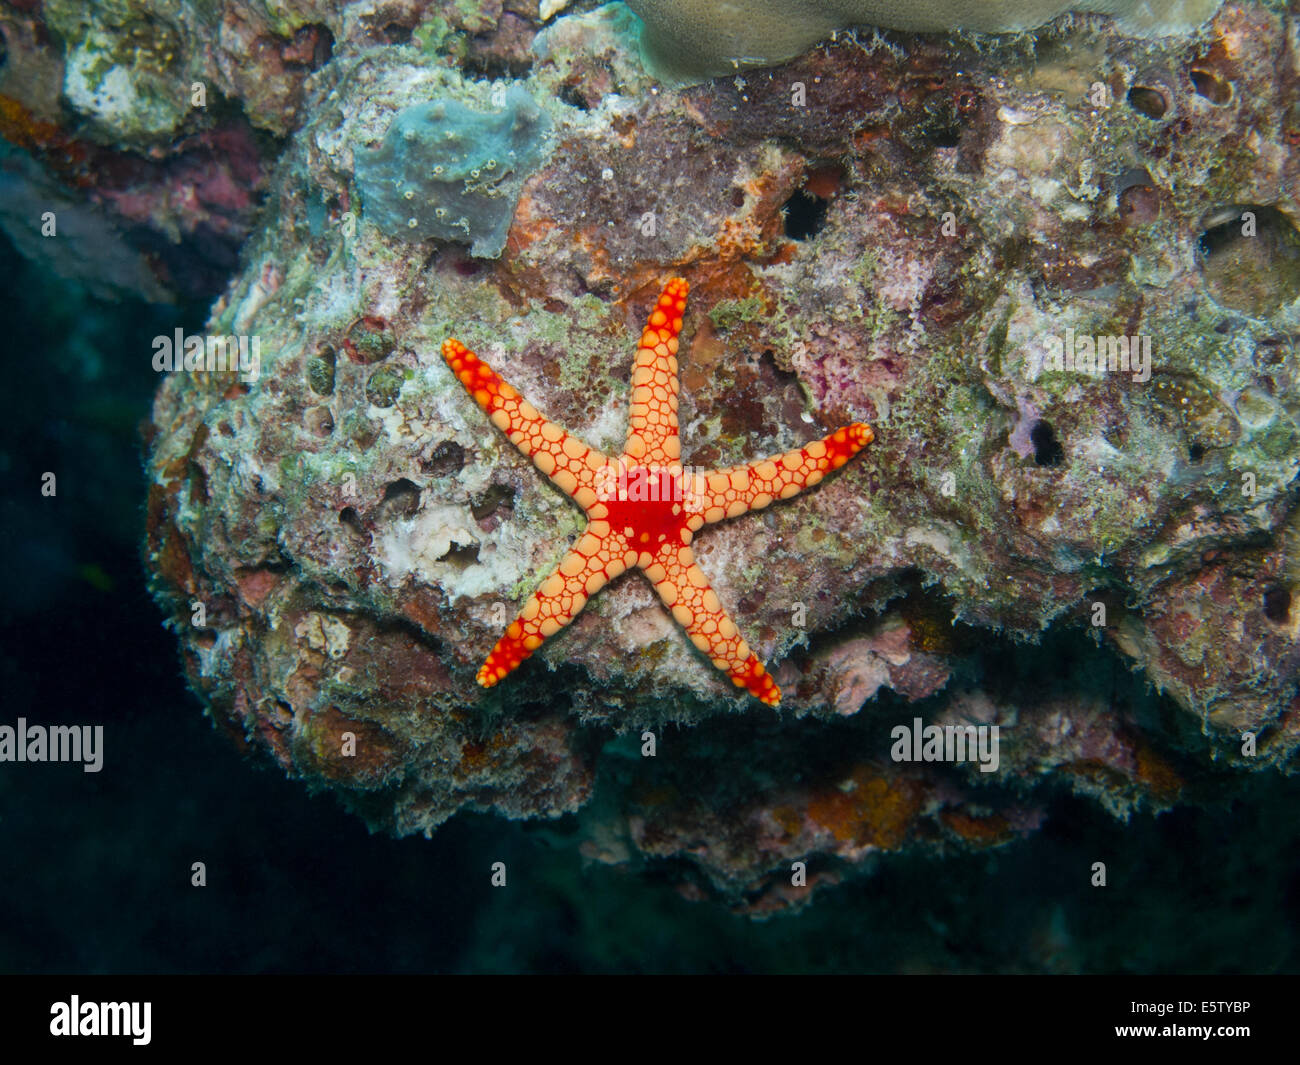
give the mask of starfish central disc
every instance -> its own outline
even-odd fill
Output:
[[[478,671],[478,683],[490,687],[514,670],[548,638],[574,619],[592,594],[630,567],[641,568],[694,645],[738,685],[772,706],[780,701],[779,689],[739,632],[696,562],[690,544],[699,528],[795,496],[850,460],[875,438],[870,426],[856,422],[795,450],[741,466],[704,473],[684,471],[679,462],[677,353],[688,287],[684,279],[669,280],[650,315],[634,359],[628,435],[621,456],[607,457],[546,419],[511,386],[454,338],[443,343],[443,358],[491,421],[552,481],[584,509],[589,521],[583,535],[520,611]]]
[[[681,477],[672,471],[642,467],[631,467],[620,481],[617,490],[608,498],[601,499],[608,513],[608,520],[614,535],[621,535],[630,549],[655,555],[664,547],[674,548],[690,543],[692,533],[688,526],[690,517],[684,509],[684,494]]]

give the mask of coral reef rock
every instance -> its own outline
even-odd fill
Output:
[[[658,84],[637,58],[634,20],[623,6],[533,4],[313,5],[184,7],[115,62],[212,71],[252,125],[284,137],[240,270],[211,312],[210,333],[261,338],[260,374],[173,373],[160,383],[149,436],[147,560],[195,690],[230,736],[392,833],[430,832],[460,809],[565,821],[590,860],[659,868],[684,890],[763,915],[904,851],[962,852],[1003,845],[1041,826],[1055,794],[1080,794],[1118,817],[1223,798],[1294,765],[1300,730],[1299,388],[1300,40],[1295,12],[1272,2],[1228,2],[1195,34],[1165,40],[1131,35],[1109,19],[1068,20],[1014,39],[837,37],[784,64],[678,91]],[[664,280],[680,273],[692,290],[680,351],[683,462],[709,469],[795,448],[855,419],[873,424],[877,443],[833,478],[782,506],[702,531],[694,546],[718,593],[786,694],[778,712],[737,693],[693,647],[642,580],[621,578],[498,688],[479,690],[473,675],[518,605],[576,537],[583,516],[485,421],[438,354],[454,333],[553,418],[607,451],[624,438],[634,337]],[[407,120],[438,101],[448,120],[515,146],[519,187],[489,211],[514,211],[499,256],[475,257],[460,233],[390,225],[368,184]],[[167,126],[166,108],[129,115],[77,95],[117,152]],[[231,41],[277,41],[285,77],[262,81],[220,63]],[[448,185],[413,154],[397,166],[414,199],[438,204]],[[951,740],[997,728],[997,764],[952,759]],[[306,76],[319,50],[283,51],[314,25],[330,28],[330,58]],[[497,221],[468,224],[478,253],[498,248]],[[76,47],[104,49],[105,15],[91,15]],[[948,737],[949,748],[897,740],[917,723]],[[190,19],[217,19],[213,52],[196,47]],[[494,117],[510,102],[527,120],[522,142]]]

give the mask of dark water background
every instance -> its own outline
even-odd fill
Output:
[[[145,489],[138,431],[154,388],[150,339],[175,328],[201,332],[207,306],[167,307],[101,301],[26,262],[0,237],[5,360],[0,398],[0,701],[0,720],[105,725],[105,769],[88,775],[75,765],[0,764],[0,972],[702,971],[1265,972],[1300,970],[1300,783],[1261,774],[1244,801],[1119,823],[1087,802],[1062,793],[1038,835],[997,852],[940,859],[915,856],[887,861],[871,876],[828,891],[801,915],[754,923],[713,905],[684,901],[660,875],[583,865],[569,820],[533,826],[462,814],[428,840],[372,837],[360,821],[272,769],[246,762],[215,732],[181,678],[174,642],[146,591],[140,557]],[[512,881],[504,890],[489,886],[489,866],[506,860]],[[1107,862],[1110,887],[1087,886],[1093,861]],[[41,497],[41,473],[58,473],[58,496]],[[206,862],[208,886],[189,886],[193,861]]]

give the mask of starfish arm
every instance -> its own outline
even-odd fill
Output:
[[[692,516],[692,528],[738,516],[748,511],[765,507],[775,500],[789,498],[816,484],[828,473],[842,466],[874,440],[874,431],[865,423],[853,423],[799,449],[744,465],[692,476],[687,480],[685,508]]]
[[[587,509],[595,503],[600,471],[611,464],[607,457],[543,416],[508,383],[475,354],[454,338],[443,342],[442,356],[458,379],[490,419],[535,466],[555,484]]]
[[[753,696],[772,706],[779,704],[781,692],[760,661],[752,652],[721,604],[706,576],[696,563],[688,545],[660,552],[646,571],[660,597],[697,648],[709,656],[715,666],[727,673],[735,685],[746,688]]]
[[[492,687],[521,664],[548,638],[570,623],[581,611],[590,597],[626,568],[623,552],[609,549],[608,524],[604,538],[589,529],[524,605],[487,657],[477,674],[477,682],[484,687]]]
[[[632,369],[628,435],[624,451],[627,456],[643,464],[669,464],[680,459],[677,413],[679,388],[677,354],[683,314],[689,287],[683,278],[673,278],[664,287],[640,340]]]

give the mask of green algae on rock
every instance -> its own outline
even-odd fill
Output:
[[[837,30],[862,25],[917,32],[949,33],[960,30],[982,33],[1016,32],[1034,28],[1070,11],[1113,15],[1125,29],[1139,35],[1185,32],[1207,21],[1223,0],[910,0],[758,0],[626,0],[643,22],[642,50],[653,70],[669,81],[688,82],[788,60]]]

